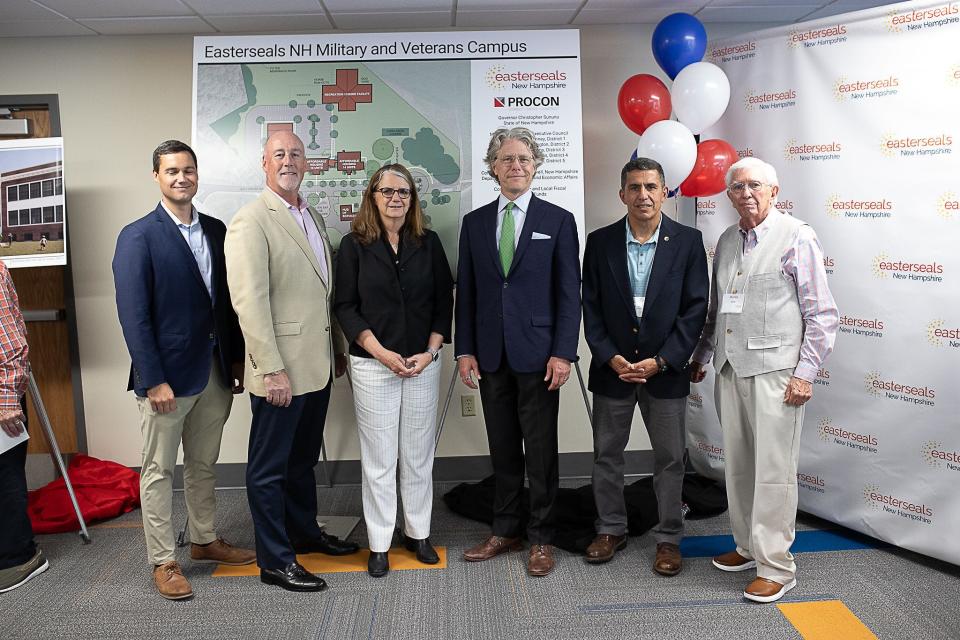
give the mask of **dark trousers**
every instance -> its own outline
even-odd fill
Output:
[[[495,482],[494,517],[492,529],[494,535],[516,537],[520,535],[521,501],[525,471],[529,481],[530,513],[526,535],[532,544],[550,544],[553,536],[552,510],[559,486],[557,424],[559,409],[559,391],[547,391],[548,384],[544,382],[545,370],[538,373],[520,373],[510,370],[505,353],[498,371],[482,371],[479,385]]]
[[[28,443],[25,441],[0,455],[0,512],[4,521],[0,529],[0,570],[23,564],[29,561],[36,552],[31,524],[27,512],[27,488],[25,476],[25,463]]]
[[[251,395],[253,417],[250,434],[246,479],[248,500],[254,524],[257,558],[260,568],[281,569],[296,559],[292,544],[317,539],[321,531],[316,521],[317,509],[316,483],[313,470],[319,458],[330,391],[329,383],[325,389],[293,397],[289,407],[279,407],[269,404],[264,398]]]

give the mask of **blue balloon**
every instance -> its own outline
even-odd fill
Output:
[[[630,161],[633,161],[638,159],[638,153],[636,149],[634,149],[630,158]]]
[[[680,12],[672,14],[660,21],[653,32],[652,41],[652,48],[655,59],[664,72],[673,80],[686,65],[701,61],[706,51],[707,43],[706,31],[702,23],[692,15]]]

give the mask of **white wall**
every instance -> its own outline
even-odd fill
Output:
[[[136,405],[130,392],[125,392],[129,363],[116,315],[111,263],[116,238],[123,225],[155,208],[159,195],[151,174],[150,156],[157,143],[173,137],[189,141],[191,125],[192,38],[186,36],[142,37],[0,38],[0,56],[4,69],[1,95],[58,93],[65,146],[65,176],[76,306],[88,447],[90,455],[132,465],[140,465],[140,437]],[[651,25],[587,27],[581,30],[586,211],[587,232],[618,219],[625,211],[617,195],[620,169],[635,148],[637,137],[618,120],[615,97],[623,80],[636,73],[653,73],[666,80],[653,60],[650,47]],[[487,442],[481,418],[460,418],[459,394],[467,390],[458,382],[438,454],[442,456],[487,454]],[[327,425],[327,448],[331,459],[357,459],[359,455],[351,398],[346,384],[335,385]],[[570,380],[561,395],[560,448],[561,452],[592,451],[592,438],[576,379]],[[224,436],[220,461],[245,462],[250,417],[249,402],[245,395],[237,399]],[[707,26],[711,37],[721,37],[748,30],[741,26]],[[644,429],[635,427],[630,449],[650,448]],[[442,398],[450,379],[453,364],[447,361],[442,378]],[[589,351],[581,339],[580,351],[584,376],[589,364]],[[691,223],[689,211],[680,218]],[[203,158],[198,169],[203,180]]]

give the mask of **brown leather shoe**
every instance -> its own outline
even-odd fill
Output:
[[[256,553],[252,550],[234,547],[222,538],[217,538],[216,540],[206,545],[191,544],[191,560],[200,563],[213,563],[237,566],[250,564],[256,561]]]
[[[748,585],[743,594],[745,598],[756,602],[765,603],[773,602],[782,598],[784,594],[796,586],[796,580],[792,579],[788,583],[784,584],[765,578],[758,577]]]
[[[161,565],[155,566],[153,572],[153,577],[158,591],[161,596],[167,599],[174,600],[189,598],[193,595],[192,589],[189,581],[185,578],[179,565],[176,561],[170,561]]]
[[[712,563],[718,569],[729,572],[738,572],[748,570],[756,567],[756,561],[742,556],[735,550],[728,552],[720,555],[713,558]]]
[[[527,571],[530,576],[540,577],[548,575],[553,569],[555,565],[555,561],[553,557],[553,549],[552,545],[547,545],[533,544],[530,549],[527,566]]]
[[[613,558],[617,551],[624,549],[627,545],[627,535],[598,534],[593,540],[586,550],[585,555],[585,562],[593,564],[598,564],[608,562]]]
[[[463,556],[466,561],[475,562],[484,561],[492,558],[502,553],[510,551],[517,551],[522,549],[522,544],[519,538],[512,538],[492,535],[479,544],[465,551]]]
[[[654,566],[654,571],[663,576],[674,576],[681,572],[682,566],[682,556],[678,545],[671,543],[664,542],[657,544]]]

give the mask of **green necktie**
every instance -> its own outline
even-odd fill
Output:
[[[505,209],[505,213],[501,228],[499,244],[499,253],[504,275],[507,275],[512,264],[515,251],[514,241],[515,239],[515,232],[514,219],[512,213],[515,203],[509,201]]]

